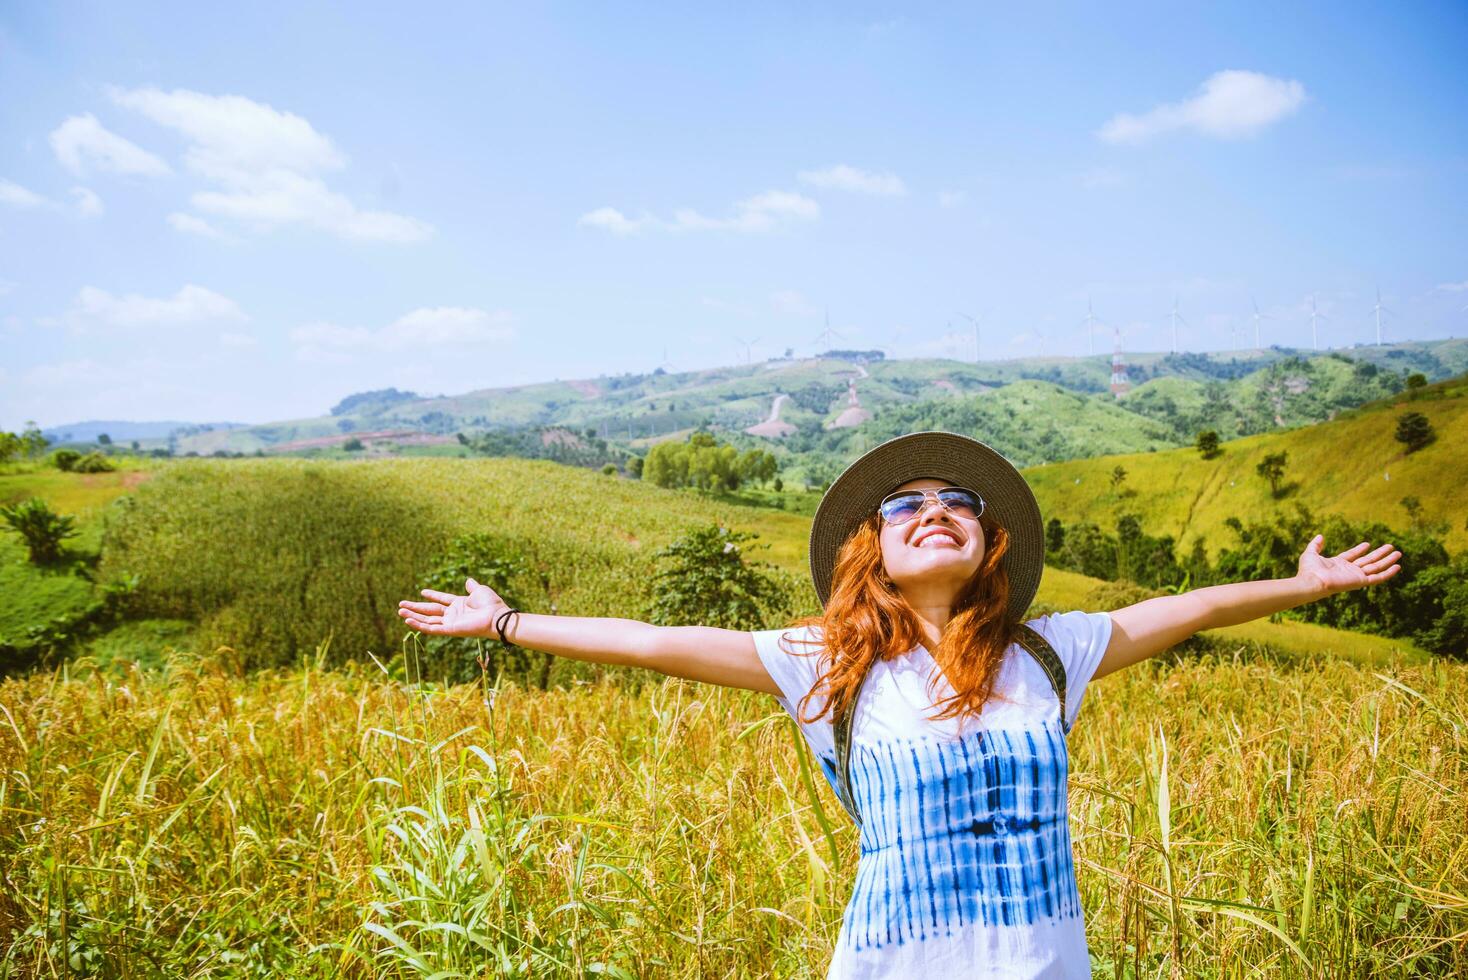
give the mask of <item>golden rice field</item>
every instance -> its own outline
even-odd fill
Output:
[[[0,976],[588,977],[822,977],[855,867],[854,834],[771,697],[647,675],[582,682],[551,692],[475,683],[447,689],[392,680],[371,663],[328,669],[315,662],[242,676],[225,655],[173,654],[160,674],[99,672],[82,662],[0,685]],[[1094,970],[1098,977],[1444,977],[1468,972],[1468,667],[1437,661],[1362,666],[1323,654],[1284,658],[1238,654],[1149,663],[1096,682],[1072,736],[1071,815]]]

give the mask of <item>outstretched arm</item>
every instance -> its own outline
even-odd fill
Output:
[[[629,619],[522,613],[507,618],[506,638],[518,645],[573,659],[600,663],[642,667],[672,676],[775,694],[781,693],[758,656],[751,633],[703,626],[663,627]],[[507,606],[493,589],[467,578],[465,595],[422,589],[423,601],[403,600],[398,612],[405,624],[424,634],[461,637],[498,638],[493,624]]]
[[[1096,672],[1098,677],[1153,656],[1201,631],[1239,624],[1329,596],[1336,593],[1378,584],[1392,578],[1400,569],[1401,552],[1388,543],[1368,552],[1371,543],[1365,541],[1333,557],[1322,556],[1323,535],[1316,535],[1302,553],[1297,574],[1289,578],[1227,584],[1196,589],[1176,596],[1155,597],[1111,612],[1113,627],[1109,643]]]

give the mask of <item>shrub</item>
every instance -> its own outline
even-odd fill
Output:
[[[115,470],[114,464],[102,454],[94,451],[86,454],[74,461],[71,468],[72,472],[81,473],[94,473],[111,472]]]
[[[356,452],[363,451],[365,447],[362,441],[358,437],[353,437],[346,440],[342,445],[343,450],[350,452]]]
[[[694,529],[656,554],[665,567],[656,575],[657,595],[651,611],[651,621],[663,625],[701,625],[748,631],[763,628],[773,619],[789,613],[790,600],[780,582],[768,572],[771,566],[760,562],[746,562],[740,543],[753,540],[758,535],[711,524]],[[749,550],[768,546],[752,545]]]
[[[68,472],[73,470],[77,461],[83,457],[79,451],[73,449],[63,448],[54,451],[49,458],[51,462],[59,471]]]
[[[1395,440],[1406,445],[1406,453],[1415,452],[1425,447],[1435,440],[1435,432],[1429,418],[1417,412],[1406,412],[1398,418],[1395,434]]]
[[[10,530],[21,535],[27,546],[32,563],[41,564],[58,561],[62,556],[62,541],[77,534],[74,517],[56,514],[41,498],[34,497],[15,505],[0,508],[0,519],[4,520]]]
[[[423,580],[424,588],[462,594],[468,577],[490,587],[513,609],[527,605],[524,586],[529,570],[528,561],[517,545],[510,541],[485,532],[478,532],[457,537]],[[422,640],[426,653],[418,672],[425,678],[455,683],[473,680],[482,668],[492,678],[503,675],[525,686],[547,687],[552,655],[502,643],[497,639],[477,639],[427,636]],[[530,608],[543,608],[539,601],[528,604]]]

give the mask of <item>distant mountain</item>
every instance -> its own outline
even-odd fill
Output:
[[[152,441],[167,440],[171,434],[180,433],[187,435],[203,431],[236,429],[245,427],[244,423],[223,422],[211,423],[194,423],[179,421],[158,421],[142,422],[114,420],[110,421],[84,421],[42,429],[43,435],[54,444],[77,443],[94,443],[99,435],[106,434],[116,443],[125,444],[132,441]]]
[[[1468,371],[1468,340],[1448,339],[1318,352],[1287,348],[1195,354],[1125,353],[1131,392],[1119,401],[1110,394],[1111,356],[1035,358],[975,363],[936,359],[890,360],[847,356],[776,360],[690,372],[630,374],[476,390],[457,396],[423,397],[390,389],[351,396],[320,417],[181,434],[173,447],[177,453],[311,453],[337,450],[354,437],[373,453],[466,452],[455,437],[536,430],[543,438],[512,441],[531,446],[564,441],[557,429],[635,451],[702,426],[739,445],[769,447],[779,458],[787,479],[804,477],[818,483],[871,444],[916,428],[948,428],[982,437],[1022,466],[1109,453],[1159,450],[1190,443],[1199,428],[1215,428],[1223,440],[1323,421],[1342,410],[1400,391],[1408,372],[1422,372],[1432,382]]]

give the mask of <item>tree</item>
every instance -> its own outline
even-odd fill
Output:
[[[1272,496],[1278,499],[1281,495],[1281,488],[1288,456],[1288,452],[1284,451],[1279,453],[1267,454],[1256,467],[1256,472],[1262,477],[1269,482]]]
[[[643,474],[644,462],[643,457],[637,456],[631,456],[626,463],[626,469],[629,475],[635,478],[641,478]]]
[[[1416,530],[1420,528],[1423,507],[1419,498],[1413,495],[1401,497],[1400,503],[1407,513],[1412,528]]]
[[[1045,529],[1045,549],[1047,553],[1056,553],[1063,549],[1065,542],[1065,529],[1063,524],[1057,517],[1052,517],[1047,523]]]
[[[711,524],[694,528],[655,555],[662,567],[654,579],[656,592],[649,620],[658,625],[702,625],[738,630],[757,630],[788,614],[791,607],[789,595],[774,574],[778,571],[768,563],[747,561],[744,552],[769,546],[750,544],[758,535]]]
[[[1405,380],[1406,388],[1410,391],[1414,391],[1425,387],[1428,383],[1426,376],[1421,372],[1409,374]]]
[[[616,474],[617,468],[615,464],[608,462],[602,467],[601,472],[604,475],[611,476]]]
[[[130,444],[130,449],[135,453],[141,451],[140,442],[137,440],[132,440]]]
[[[26,426],[20,435],[21,449],[24,455],[29,458],[33,457],[44,451],[46,447],[50,445],[50,440],[45,437],[34,421],[27,421]]]
[[[739,455],[736,470],[742,482],[767,483],[774,478],[778,470],[778,462],[772,453],[759,449],[750,449]]]
[[[343,450],[350,452],[354,452],[363,451],[365,447],[362,441],[356,437],[352,437],[345,441],[342,445]]]
[[[34,497],[13,506],[0,507],[0,520],[4,520],[10,530],[21,535],[26,542],[31,562],[38,564],[53,562],[62,558],[62,541],[77,534],[74,517],[55,514],[41,498]]]
[[[1407,412],[1398,417],[1395,435],[1395,440],[1405,444],[1407,453],[1417,452],[1435,440],[1435,432],[1429,418],[1418,412]]]
[[[775,492],[779,493],[783,492],[784,487],[783,480],[778,476],[774,478],[772,486]]]
[[[113,441],[109,434],[105,433],[100,433],[97,437],[97,444],[104,446],[109,446],[113,444]]]
[[[1121,465],[1117,465],[1110,474],[1110,484],[1113,492],[1117,491],[1127,478],[1127,471]]]
[[[1197,433],[1196,442],[1196,447],[1204,459],[1213,459],[1220,455],[1220,441],[1219,434],[1214,430],[1204,430]]]
[[[8,462],[22,453],[24,447],[21,437],[8,431],[0,431],[0,463]]]

